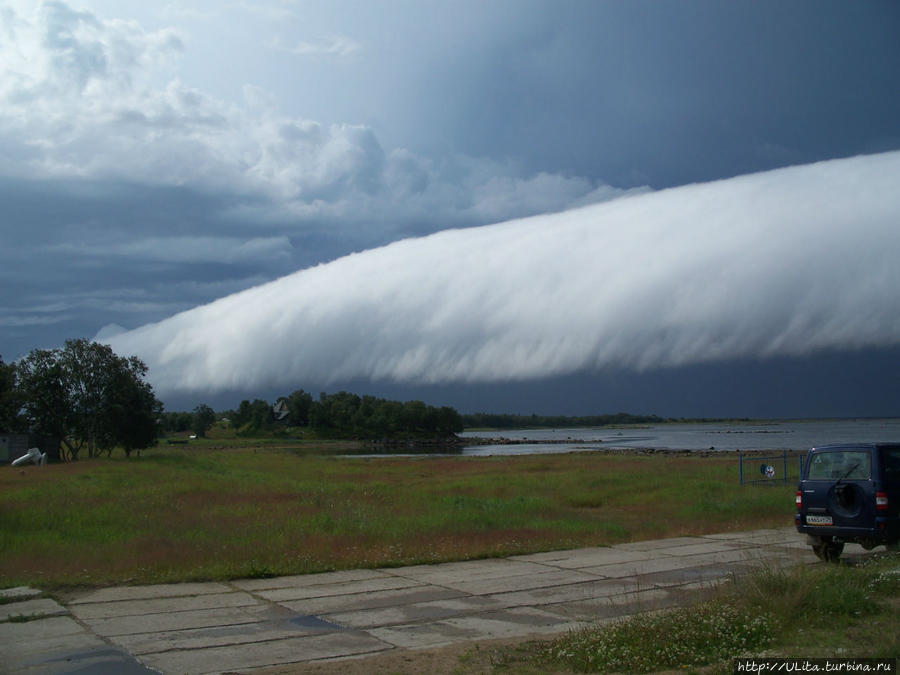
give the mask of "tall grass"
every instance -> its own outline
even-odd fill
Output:
[[[793,508],[792,487],[760,489],[738,487],[736,459],[726,457],[627,456],[596,453],[514,457],[401,459],[315,456],[308,445],[301,450],[271,448],[168,448],[145,453],[142,458],[107,458],[23,469],[0,467],[0,586],[28,583],[49,586],[214,579],[465,559],[727,530],[790,525]]]
[[[783,568],[763,568],[716,589],[712,597],[693,605],[658,613],[638,614],[618,622],[570,633],[559,639],[503,649],[492,657],[496,670],[539,672],[649,672],[703,668],[705,672],[732,673],[732,659],[744,656],[895,658],[900,654],[900,555],[883,553],[858,566],[824,564]]]

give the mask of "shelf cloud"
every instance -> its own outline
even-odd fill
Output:
[[[159,392],[210,391],[331,384],[360,379],[415,383],[515,381],[614,367],[642,370],[731,359],[805,355],[824,350],[890,346],[900,344],[900,190],[900,151],[811,164],[625,197],[572,210],[469,229],[449,230],[342,257],[107,339],[118,353],[139,355],[149,365],[151,381]]]

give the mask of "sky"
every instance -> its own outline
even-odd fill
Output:
[[[366,2],[297,0],[164,2],[0,0],[0,355],[6,362],[75,337],[99,338],[148,362],[150,379],[168,409],[188,409],[203,401],[222,409],[247,398],[344,389],[476,411],[569,414],[625,411],[670,416],[875,416],[900,414],[900,277],[898,273],[900,210],[893,185],[900,183],[900,4],[887,1],[544,1]]]

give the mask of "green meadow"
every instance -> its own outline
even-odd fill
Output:
[[[204,445],[160,447],[129,459],[119,456],[37,467],[0,467],[0,587],[33,584],[45,589],[116,584],[214,580],[470,559],[683,535],[791,525],[795,486],[739,487],[735,456],[626,455],[591,452],[569,454],[495,457],[365,458],[333,455],[342,446],[304,442],[278,445],[246,443],[229,447]]]

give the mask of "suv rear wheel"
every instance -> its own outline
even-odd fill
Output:
[[[830,537],[818,537],[816,542],[812,544],[812,548],[817,557],[824,561],[831,562],[837,562],[844,548],[844,543],[835,541]]]

